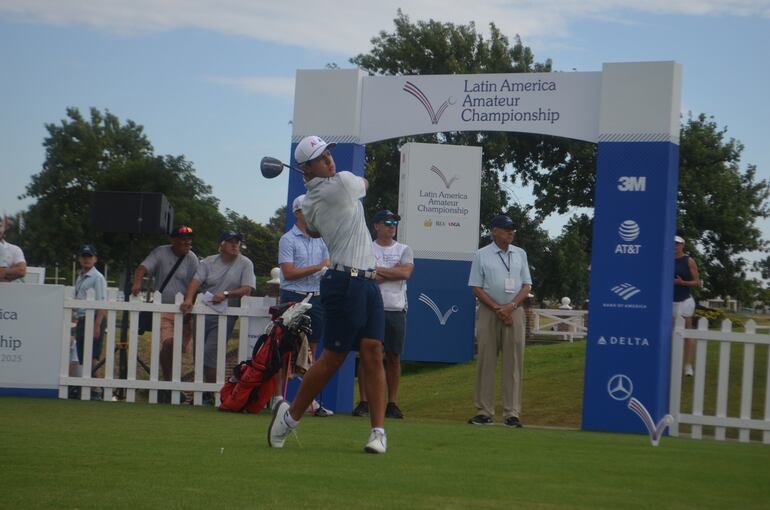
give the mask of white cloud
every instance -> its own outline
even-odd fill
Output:
[[[215,76],[207,76],[203,78],[210,82],[234,87],[249,94],[265,94],[276,97],[293,100],[294,96],[294,88],[295,82],[294,78],[278,77],[237,77]]]
[[[609,17],[614,19],[630,17],[637,11],[661,14],[760,16],[770,18],[770,0],[561,0],[479,0],[452,4],[443,0],[410,0],[406,6],[404,0],[381,0],[377,2],[354,0],[318,0],[312,3],[296,0],[273,1],[261,0],[78,0],[3,0],[0,4],[0,16],[24,21],[62,25],[78,24],[122,34],[192,27],[248,37],[263,41],[350,55],[369,51],[369,39],[382,30],[393,31],[392,21],[399,6],[413,20],[433,19],[460,24],[475,21],[479,30],[484,32],[491,20],[506,34],[519,34],[526,37],[564,37],[568,35],[567,25],[582,18]]]

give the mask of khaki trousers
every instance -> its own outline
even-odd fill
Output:
[[[495,415],[495,390],[497,358],[498,352],[502,351],[502,372],[501,377],[503,412],[503,418],[520,416],[521,404],[525,334],[525,323],[524,310],[518,307],[513,313],[513,326],[506,326],[494,311],[482,304],[478,307],[477,322],[477,343],[478,349],[475,394],[475,405],[479,414],[491,417]]]

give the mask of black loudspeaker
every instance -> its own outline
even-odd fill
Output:
[[[92,202],[92,221],[97,230],[104,232],[144,234],[169,234],[173,226],[174,212],[167,198],[162,193],[148,192],[99,191],[93,193]]]

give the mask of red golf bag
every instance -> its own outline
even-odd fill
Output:
[[[265,334],[261,335],[253,349],[251,359],[241,362],[233,368],[233,374],[220,390],[220,411],[259,413],[267,404],[274,393],[275,385],[280,383],[278,375],[281,367],[286,367],[292,360],[296,361],[301,347],[307,344],[307,337],[310,333],[310,317],[304,313],[312,306],[308,303],[286,303],[270,308],[271,324]]]

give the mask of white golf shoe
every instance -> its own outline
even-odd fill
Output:
[[[370,453],[381,454],[386,452],[387,446],[387,438],[384,432],[375,431],[373,430],[370,435],[368,442],[365,447],[365,452]]]
[[[289,402],[281,399],[275,406],[273,410],[273,416],[268,431],[267,437],[269,446],[273,448],[282,448],[286,439],[291,433],[294,430],[287,424],[285,419],[290,406]]]

